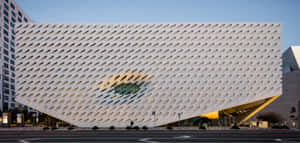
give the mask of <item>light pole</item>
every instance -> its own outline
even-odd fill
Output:
[[[153,129],[155,125],[155,116],[156,112],[154,111],[152,111],[153,119]]]
[[[183,113],[184,112],[179,112],[178,115],[179,125],[180,127],[180,123],[181,121],[180,120],[181,116]]]

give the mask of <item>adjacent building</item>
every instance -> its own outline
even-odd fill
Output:
[[[300,46],[292,46],[290,47],[286,50],[284,52],[282,56],[283,60],[283,73],[285,74],[289,72],[297,71],[299,70],[300,58]]]
[[[0,90],[0,111],[6,112],[19,106],[19,105],[15,100],[16,96],[15,89],[15,77],[16,73],[15,68],[16,58],[15,53],[16,49],[15,44],[15,32],[14,28],[16,23],[20,23],[31,22],[31,20],[13,0],[0,0],[0,52]]]
[[[251,119],[256,121],[256,117],[272,114],[276,115],[281,124],[287,125],[291,128],[300,127],[300,121],[299,117],[300,113],[299,109],[300,107],[300,72],[299,68],[300,60],[300,46],[292,46],[287,49],[287,51],[286,49],[282,55],[283,63],[283,87],[282,96],[279,97],[276,101],[272,103],[261,111],[255,116]]]
[[[102,127],[115,126],[123,127],[128,125],[133,121],[135,125],[158,126],[198,117],[218,118],[222,115],[233,117],[238,122],[243,122],[281,95],[282,84],[281,51],[280,43],[281,35],[281,24],[277,23],[94,23],[87,24],[75,23],[20,23],[16,25],[17,39],[16,57],[17,101],[32,108],[77,126],[84,127],[98,126]]]

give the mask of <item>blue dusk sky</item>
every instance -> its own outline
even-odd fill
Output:
[[[17,3],[34,22],[278,22],[282,23],[282,48],[285,49],[292,45],[300,45],[300,0],[15,0]]]

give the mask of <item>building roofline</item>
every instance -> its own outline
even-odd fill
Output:
[[[28,23],[23,22],[21,23],[17,23],[20,24],[53,24],[278,24],[283,25],[279,22],[26,22]]]
[[[18,4],[15,0],[11,0],[11,2],[14,2],[16,6],[23,14],[24,15],[26,15],[26,17],[28,20],[27,24],[28,23],[32,22],[31,16],[30,18],[29,16]]]

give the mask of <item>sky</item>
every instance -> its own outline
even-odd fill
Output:
[[[283,51],[292,45],[300,45],[300,0],[15,0],[17,3],[34,22],[278,22],[282,24],[282,45]]]

